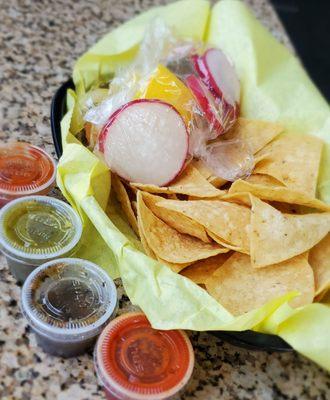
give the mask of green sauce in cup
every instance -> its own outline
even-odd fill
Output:
[[[0,213],[0,247],[7,259],[7,262],[13,274],[19,281],[23,282],[31,271],[37,266],[43,263],[56,258],[66,256],[70,256],[75,252],[82,233],[82,225],[79,217],[75,211],[67,204],[57,199],[41,196],[28,196],[11,202],[4,207]]]
[[[62,210],[52,204],[47,204],[43,202],[37,202],[33,200],[28,200],[18,204],[7,215],[4,225],[4,229],[7,240],[14,248],[31,254],[47,254],[58,251],[70,243],[74,235],[75,228],[72,219]]]

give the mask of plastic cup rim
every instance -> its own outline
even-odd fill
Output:
[[[53,166],[53,173],[51,177],[43,184],[32,189],[26,190],[7,190],[0,187],[0,195],[4,195],[16,197],[18,196],[22,196],[33,195],[34,193],[38,193],[46,189],[52,185],[55,181],[57,168],[56,170],[56,163],[55,159],[51,156],[44,150],[37,146],[27,143],[26,144],[30,147],[36,149],[45,155],[51,162]],[[26,142],[19,142],[21,143],[25,143]]]
[[[33,196],[25,196],[11,201],[0,210],[0,245],[4,254],[8,253],[11,256],[17,257],[19,262],[20,259],[38,261],[45,259],[53,259],[64,255],[72,250],[77,245],[81,238],[82,234],[82,223],[78,214],[70,205],[61,200],[51,197],[39,195]],[[3,219],[7,211],[18,204],[35,200],[42,203],[54,204],[65,209],[71,218],[75,228],[74,236],[70,242],[62,248],[53,253],[44,253],[40,254],[30,253],[26,253],[10,245],[4,238],[5,236],[3,226]]]
[[[77,335],[87,334],[84,338],[95,336],[98,332],[111,316],[115,310],[117,305],[117,289],[112,279],[101,267],[90,261],[78,258],[61,258],[49,261],[41,265],[31,272],[31,273],[24,282],[21,293],[21,307],[23,315],[27,318],[29,325],[39,333],[43,335],[47,335],[48,338],[61,341],[70,340]],[[27,291],[29,286],[39,273],[51,266],[59,263],[81,264],[88,265],[88,270],[92,270],[101,276],[107,283],[108,288],[110,292],[109,301],[110,306],[108,308],[102,316],[92,324],[78,328],[67,328],[53,327],[41,320],[32,312],[27,299]]]
[[[116,323],[121,320],[128,319],[132,317],[141,315],[146,316],[143,312],[129,312],[119,316],[109,323],[104,329],[98,339],[94,349],[94,362],[96,373],[105,389],[110,392],[114,391],[117,396],[128,396],[127,398],[131,400],[166,400],[180,391],[188,382],[192,374],[194,367],[194,360],[195,358],[193,348],[187,334],[181,329],[177,330],[182,336],[187,346],[191,362],[189,362],[187,370],[181,381],[171,388],[163,392],[157,394],[153,393],[147,394],[140,394],[124,388],[111,377],[106,371],[103,360],[101,349],[101,345],[105,337],[112,326],[112,324]]]

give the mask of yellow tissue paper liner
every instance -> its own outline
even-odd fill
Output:
[[[77,98],[98,81],[109,79],[117,66],[131,60],[137,49],[147,23],[157,16],[161,16],[180,36],[203,40],[213,46],[221,47],[231,57],[240,76],[242,89],[242,113],[244,117],[281,121],[288,131],[303,134],[311,133],[324,139],[327,143],[320,174],[319,193],[323,200],[330,202],[329,139],[326,131],[330,128],[330,111],[327,104],[308,77],[296,58],[268,33],[241,2],[233,0],[221,0],[211,11],[208,2],[201,0],[182,0],[167,6],[155,8],[137,17],[109,33],[80,58],[75,66],[73,75],[77,92],[70,90],[67,97],[67,113],[61,122],[63,151],[58,167],[57,182],[64,195],[80,214],[84,223],[84,231],[81,248],[78,255],[98,263],[114,278],[121,276],[126,292],[132,303],[141,307],[154,327],[162,329],[221,330],[240,330],[253,329],[260,332],[276,334],[283,338],[295,349],[330,371],[330,308],[328,304],[314,303],[298,309],[291,309],[287,302],[298,293],[291,293],[273,300],[256,310],[235,318],[204,290],[186,278],[174,273],[165,266],[142,253],[140,243],[128,225],[115,199],[110,194],[110,174],[106,165],[81,144],[74,136],[80,123],[76,104]]]

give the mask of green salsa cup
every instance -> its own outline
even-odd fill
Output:
[[[0,212],[0,249],[5,255],[10,271],[19,282],[24,282],[27,277],[37,266],[54,259],[61,257],[71,257],[77,250],[82,232],[82,224],[79,216],[69,205],[58,199],[42,196],[28,196],[12,201],[2,208]]]

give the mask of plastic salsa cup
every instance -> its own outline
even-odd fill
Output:
[[[82,354],[94,344],[96,338],[104,327],[115,314],[117,309],[117,292],[114,283],[107,273],[95,264],[85,260],[74,258],[65,258],[51,261],[40,266],[31,273],[23,285],[21,296],[21,306],[23,314],[36,335],[37,341],[44,351],[57,356],[70,357]]]
[[[56,166],[54,161],[44,150],[26,143],[15,142],[7,144],[0,144],[0,208],[10,201],[23,196],[32,195],[46,195],[54,185],[56,173]]]
[[[94,353],[95,368],[99,379],[103,386],[108,399],[143,400],[154,400],[169,399],[183,388],[191,376],[194,364],[194,355],[192,346],[187,336],[183,331],[177,330],[160,331],[152,328],[145,315],[141,313],[127,313],[113,320],[104,330],[98,340]]]
[[[66,256],[72,256],[76,251],[78,247],[82,232],[82,224],[79,216],[69,205],[60,200],[43,196],[28,196],[13,201],[9,203],[0,210],[0,248],[6,257],[7,263],[11,272],[19,282],[23,282],[33,269],[42,264],[53,259]]]

